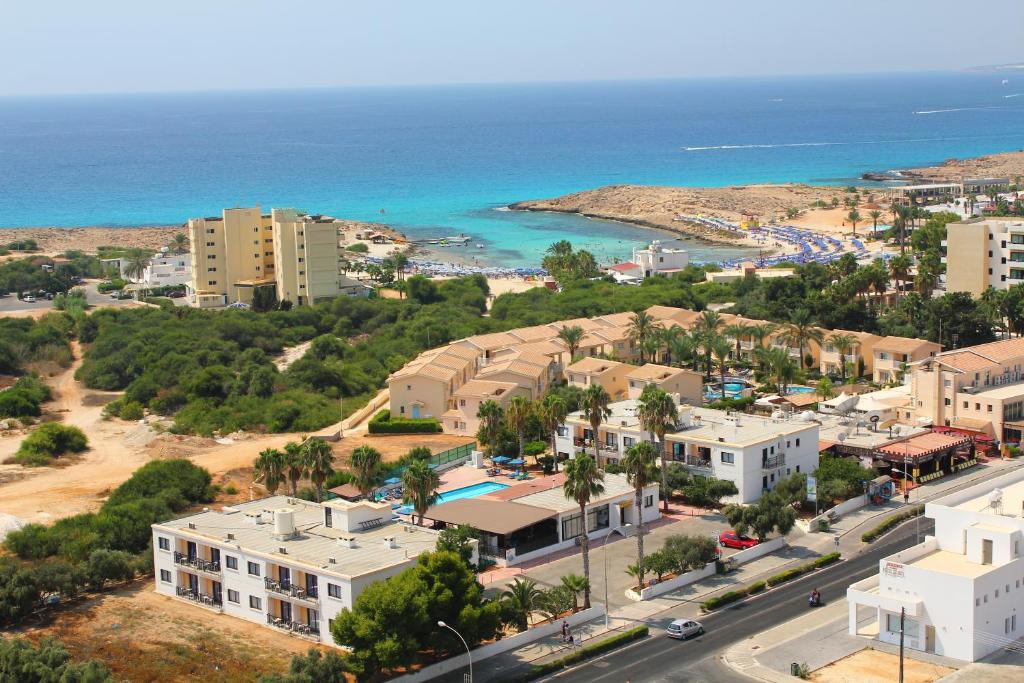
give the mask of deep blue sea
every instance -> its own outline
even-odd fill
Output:
[[[984,73],[928,73],[892,75],[514,85],[497,85],[179,94],[0,98],[0,227],[171,224],[238,205],[287,206],[343,217],[387,222],[415,237],[466,233],[488,248],[473,254],[492,263],[534,265],[545,246],[562,237],[595,250],[600,257],[623,256],[652,232],[620,224],[556,215],[498,211],[507,203],[619,183],[717,185],[765,181],[852,182],[862,171],[904,168],[948,159],[1024,148],[1024,78]],[[728,257],[735,251],[689,242],[697,259]]]

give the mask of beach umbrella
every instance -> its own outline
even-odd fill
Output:
[[[496,463],[507,463],[511,459],[506,456],[498,456],[493,458],[492,457],[492,461]]]
[[[521,466],[525,464],[525,461],[517,458],[518,459],[510,460],[508,463],[509,465],[514,466]]]
[[[396,477],[392,477],[387,479],[384,482],[385,484],[390,485],[399,484],[401,480]]]

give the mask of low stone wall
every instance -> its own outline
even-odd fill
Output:
[[[627,589],[626,594],[629,599],[639,601],[651,599],[714,575],[716,571],[716,562],[706,564],[702,569],[697,569],[656,584],[643,588],[638,596],[634,588]]]
[[[547,624],[540,625],[518,634],[474,649],[471,654],[474,664],[491,657],[522,647],[527,644],[552,636],[560,632],[562,621],[567,621],[571,628],[601,617],[605,612],[604,605],[599,605]],[[427,681],[450,672],[468,668],[468,654],[464,653],[425,667],[414,673],[405,675],[393,680],[411,683]]]
[[[867,506],[869,501],[867,496],[861,495],[841,503],[810,520],[807,531],[809,533],[815,533],[819,532],[819,521],[823,519],[827,520],[830,514],[844,515]]]
[[[784,537],[778,537],[736,553],[727,559],[734,565],[740,565],[781,549],[787,545],[786,541]]]

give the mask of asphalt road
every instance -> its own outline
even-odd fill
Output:
[[[850,584],[877,573],[879,560],[916,543],[915,521],[910,521],[880,541],[867,552],[825,570],[801,578],[746,601],[710,614],[700,619],[707,632],[702,636],[688,641],[678,641],[667,638],[662,631],[675,616],[668,610],[661,619],[649,620],[653,636],[636,644],[620,649],[549,679],[563,683],[574,681],[590,683],[636,683],[660,681],[715,682],[750,682],[748,678],[737,674],[720,662],[718,655],[737,642],[807,612],[807,596],[813,588],[818,588],[825,602],[843,598]],[[921,535],[933,532],[934,522],[929,519],[921,519]]]

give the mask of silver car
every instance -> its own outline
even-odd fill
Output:
[[[684,640],[694,636],[702,635],[705,631],[702,625],[698,621],[683,619],[678,619],[671,622],[667,629],[666,634],[671,638]]]

